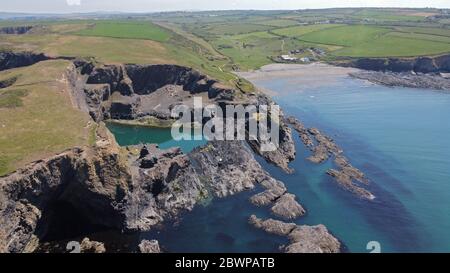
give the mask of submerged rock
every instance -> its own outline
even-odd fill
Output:
[[[327,171],[327,174],[334,178],[338,183],[341,186],[348,191],[353,193],[359,197],[369,200],[371,200],[375,199],[375,196],[367,190],[354,184],[353,181],[353,177],[347,173],[343,170],[337,171],[339,170],[331,169]]]

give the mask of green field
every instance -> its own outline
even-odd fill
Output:
[[[145,39],[157,41],[162,42],[167,41],[170,37],[170,33],[159,27],[149,22],[122,22],[118,21],[116,22],[97,22],[91,25],[89,28],[76,32],[76,34],[85,36],[106,37],[116,38],[139,39]]]
[[[425,19],[425,16],[416,15],[421,13],[417,12],[407,12],[400,10],[394,10],[392,11],[376,9],[363,9],[352,14],[350,17],[360,19],[369,19],[379,21],[421,21]]]
[[[442,36],[446,36],[450,37],[450,29],[446,28],[433,28],[415,27],[395,27],[395,30],[401,32],[412,33],[416,33],[433,35]]]
[[[319,31],[312,32],[304,35],[299,38],[310,43],[326,44],[344,46],[353,46],[357,44],[368,42],[379,38],[382,35],[390,31],[386,28],[361,25],[351,26],[344,26],[326,29]]]
[[[349,47],[334,52],[332,53],[338,56],[363,57],[387,57],[385,56],[404,57],[439,54],[441,53],[450,52],[450,44],[445,43],[414,39],[397,37],[392,35],[387,35],[382,38]]]
[[[253,24],[232,23],[229,23],[225,24],[215,24],[210,26],[205,29],[206,32],[216,35],[228,35],[243,34],[253,32],[268,30],[272,28],[274,27],[272,27],[263,25]]]
[[[407,39],[418,40],[422,40],[434,42],[440,42],[450,44],[450,36],[444,36],[428,34],[416,33],[395,32],[394,32],[390,32],[389,34],[388,32],[388,36],[392,37],[409,38]]]
[[[299,23],[298,21],[285,19],[272,19],[274,20],[269,20],[259,21],[255,22],[258,24],[270,26],[277,27],[286,27],[298,25]]]
[[[291,37],[297,37],[297,38],[306,34],[317,31],[336,27],[340,26],[342,25],[330,24],[318,24],[314,25],[300,26],[285,28],[274,30],[273,29],[272,33],[282,36]]]

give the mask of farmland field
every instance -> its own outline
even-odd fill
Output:
[[[316,31],[337,27],[342,25],[332,24],[315,24],[317,25],[298,26],[280,29],[279,29],[272,31],[274,33],[278,35],[290,37],[299,37],[308,33],[314,32]]]
[[[299,22],[294,20],[282,19],[275,19],[271,20],[267,20],[254,22],[258,24],[271,26],[278,27],[287,27],[297,25],[299,24]]]
[[[312,32],[301,37],[302,40],[314,43],[335,45],[346,46],[352,46],[356,44],[367,42],[376,39],[390,30],[386,28],[367,26],[361,25],[359,26],[343,26],[329,29],[325,29],[320,31]]]
[[[416,39],[398,37],[391,35],[386,35],[384,37],[339,50],[332,53],[338,56],[363,57],[383,57],[390,56],[403,57],[427,55],[439,54],[441,53],[450,52],[450,44]]]
[[[149,22],[122,22],[119,21],[115,22],[103,22],[95,23],[89,28],[76,32],[76,34],[86,36],[108,37],[115,38],[142,39],[146,39],[163,42],[168,40],[170,37],[169,33],[163,29]]]

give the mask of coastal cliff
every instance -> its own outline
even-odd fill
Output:
[[[369,81],[376,84],[391,86],[444,90],[450,90],[450,80],[445,74],[450,72],[450,55],[441,55],[443,56],[431,57],[405,58],[359,58],[344,62],[334,63],[338,65],[353,67],[365,70],[365,71],[350,73],[351,77]]]
[[[75,68],[69,72],[69,77],[72,87],[72,94],[81,110],[89,112],[94,121],[99,122],[104,120],[127,121],[139,122],[143,125],[151,123],[170,125],[172,120],[171,111],[175,105],[183,104],[193,109],[193,96],[201,96],[205,104],[216,104],[225,110],[227,106],[239,104],[244,106],[253,105],[257,107],[264,105],[271,105],[275,103],[264,94],[243,94],[236,90],[222,84],[191,68],[174,65],[107,65],[97,66],[90,62],[82,60],[77,60],[73,62]],[[280,144],[276,150],[268,152],[261,151],[261,140],[248,140],[249,144],[255,152],[259,154],[269,162],[278,166],[288,173],[294,171],[288,168],[288,163],[295,159],[295,149],[291,130],[281,118],[279,126]]]
[[[404,58],[358,58],[347,61],[340,63],[335,63],[340,65],[345,66],[353,67],[366,70],[376,71],[407,72],[411,71],[417,73],[446,73],[450,72],[450,55],[440,55],[442,56],[430,57]]]
[[[41,244],[50,238],[61,240],[88,235],[91,230],[114,230],[118,232],[146,232],[170,219],[177,218],[180,212],[192,210],[199,201],[212,197],[224,197],[261,186],[265,191],[255,194],[249,201],[258,206],[271,206],[271,211],[275,216],[287,219],[294,219],[306,213],[295,196],[289,193],[283,183],[272,178],[254,158],[254,151],[270,162],[289,172],[288,163],[295,158],[295,148],[290,127],[282,119],[280,123],[280,145],[277,150],[270,152],[261,151],[259,141],[212,141],[188,154],[183,154],[179,148],[161,150],[155,145],[119,146],[101,121],[114,117],[133,120],[148,115],[161,118],[175,103],[164,98],[177,98],[177,103],[184,102],[194,94],[202,95],[212,103],[225,107],[229,104],[260,105],[273,103],[270,98],[262,94],[238,94],[236,90],[227,87],[192,69],[173,65],[106,65],[98,66],[82,61],[75,61],[73,66],[68,68],[66,78],[70,84],[70,93],[74,105],[83,111],[90,113],[97,126],[94,145],[73,148],[48,158],[34,162],[0,179],[0,252],[32,252],[37,250]],[[108,251],[108,243],[85,240],[85,250],[97,252]],[[55,228],[63,214],[77,223],[69,235],[64,229]],[[155,103],[162,104],[148,112],[143,112]],[[158,73],[165,76],[159,78]]]

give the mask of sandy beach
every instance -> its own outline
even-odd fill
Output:
[[[272,64],[261,67],[261,69],[249,72],[238,72],[236,74],[250,81],[258,86],[258,82],[263,82],[281,78],[289,78],[289,81],[299,86],[299,91],[306,88],[325,86],[336,84],[338,80],[349,76],[347,75],[361,70],[358,69],[334,66],[322,63],[313,63],[304,65],[300,64]],[[273,95],[275,91],[265,89],[259,86],[258,88],[262,91],[271,95]]]

